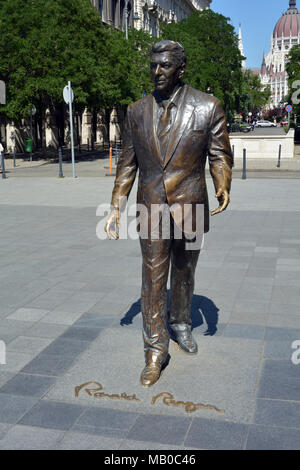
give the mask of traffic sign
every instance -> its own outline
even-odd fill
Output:
[[[5,105],[6,103],[6,86],[4,81],[0,80],[0,104],[1,104]]]
[[[36,114],[36,110],[37,111],[35,106],[33,105],[29,111],[29,115],[33,116]]]
[[[73,102],[74,96],[74,94],[72,88],[69,91],[69,85],[68,85],[64,87],[63,92],[63,97],[66,104],[69,104],[70,98],[70,94],[71,96],[71,102]]]
[[[72,167],[72,174],[75,179],[75,173],[75,161],[74,146],[73,125],[73,118],[72,103],[74,98],[74,94],[71,86],[71,82],[69,81],[68,80],[68,85],[64,87],[63,92],[63,96],[64,100],[69,106],[70,126],[70,133],[71,147]]]
[[[285,108],[288,113],[292,112],[293,108],[291,105],[287,105],[286,108]]]

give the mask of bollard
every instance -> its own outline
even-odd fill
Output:
[[[87,150],[89,153],[89,137],[87,140]]]
[[[112,175],[112,147],[110,147],[109,152],[109,175]]]
[[[281,154],[281,147],[282,147],[280,143],[279,147],[279,151],[278,158],[277,168],[280,168]]]
[[[234,168],[234,157],[235,147],[236,146],[232,145],[232,153],[233,165],[232,165]]]
[[[242,179],[245,180],[246,178],[246,149],[243,149],[243,164]]]
[[[14,145],[13,156],[13,166],[16,167],[16,148]]]
[[[1,165],[2,179],[6,179],[5,167],[4,156],[4,152],[2,151],[0,152],[1,154]]]
[[[119,150],[117,145],[116,144],[115,151],[115,158],[114,156],[115,160],[115,166],[117,166],[119,154]]]
[[[63,178],[62,160],[62,150],[60,146],[58,150],[59,162],[59,178]]]

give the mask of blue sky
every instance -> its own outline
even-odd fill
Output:
[[[211,9],[216,12],[231,18],[231,22],[238,33],[239,22],[242,24],[242,30],[244,49],[244,53],[247,58],[246,64],[247,68],[260,68],[262,60],[262,56],[264,51],[268,53],[270,49],[270,38],[276,23],[281,16],[289,7],[289,0],[212,0]],[[297,6],[300,11],[300,0],[297,0]]]

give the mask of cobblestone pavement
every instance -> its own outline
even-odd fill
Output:
[[[138,240],[100,241],[96,236],[96,227],[102,218],[96,215],[97,204],[110,201],[113,178],[106,177],[64,178],[9,178],[0,181],[1,253],[0,276],[0,366],[0,449],[295,449],[300,449],[300,258],[300,183],[294,179],[234,179],[232,189],[231,204],[227,211],[213,218],[198,263],[192,311],[193,331],[199,347],[198,356],[190,357],[179,351],[175,343],[171,341],[169,362],[158,383],[148,390],[139,386],[139,376],[144,364],[142,343],[140,302],[141,260]],[[208,180],[211,208],[215,205],[212,183]],[[97,382],[78,389],[85,382]]]

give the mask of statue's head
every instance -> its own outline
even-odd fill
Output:
[[[186,54],[182,45],[177,42],[169,40],[163,40],[153,45],[150,54],[150,67],[151,75],[155,88],[161,95],[169,96],[177,85],[183,78],[186,66]]]

